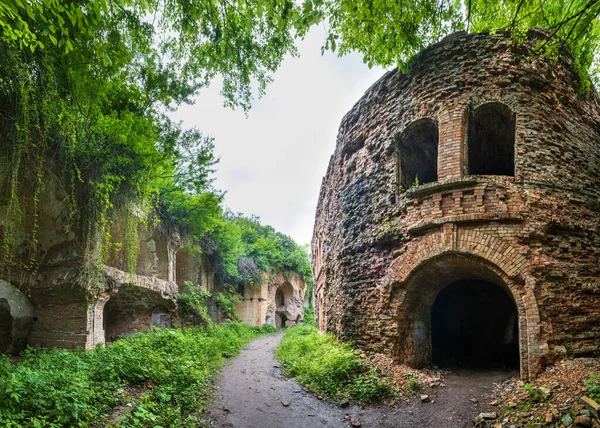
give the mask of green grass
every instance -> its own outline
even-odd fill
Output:
[[[156,330],[120,340],[109,346],[91,351],[29,348],[23,352],[19,364],[12,364],[7,356],[0,357],[0,427],[50,427],[104,425],[103,420],[109,411],[122,401],[124,389],[131,385],[147,385],[149,391],[122,424],[126,427],[193,427],[201,425],[203,412],[208,405],[209,393],[208,386],[225,360],[225,355],[234,355],[248,342],[263,333],[263,329],[239,323],[229,323],[219,326]]]
[[[388,382],[377,370],[355,354],[351,346],[340,342],[332,334],[320,334],[314,326],[308,325],[299,325],[289,329],[284,337],[280,346],[275,353],[283,364],[284,374],[292,376],[318,394],[329,398],[335,401],[349,399],[362,403],[377,401],[389,395],[390,389]]]

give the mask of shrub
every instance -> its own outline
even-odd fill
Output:
[[[263,324],[262,327],[260,327],[262,333],[268,334],[271,333],[273,333],[278,330],[271,324]]]
[[[237,303],[243,301],[243,296],[233,291],[218,293],[216,296],[217,307],[228,317],[234,320],[239,321],[239,316],[236,314],[234,306]]]
[[[204,289],[199,285],[195,285],[188,281],[184,282],[188,292],[178,294],[179,314],[182,319],[189,322],[191,324],[202,324],[206,325],[211,324],[212,321],[208,312],[207,301],[211,296],[210,292]]]
[[[387,396],[390,392],[388,382],[377,370],[359,358],[354,352],[350,345],[339,342],[332,334],[320,334],[315,327],[308,325],[293,326],[288,330],[276,354],[283,364],[283,370],[286,375],[293,376],[301,383],[318,393],[335,401],[340,401],[344,399],[352,399],[362,403],[374,401]]]
[[[308,308],[304,308],[304,317],[303,321],[305,325],[314,326],[316,329],[316,323],[314,317],[314,308],[311,304]]]

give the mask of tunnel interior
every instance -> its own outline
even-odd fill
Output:
[[[518,317],[515,303],[504,289],[488,281],[476,280],[461,280],[450,284],[439,293],[433,304],[431,320],[432,361],[435,365],[468,368],[502,368],[513,369],[519,367],[518,326]]]
[[[11,351],[12,339],[13,321],[8,301],[5,299],[0,299],[0,353],[7,353]]]

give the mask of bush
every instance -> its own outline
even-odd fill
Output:
[[[263,333],[263,329],[239,323],[228,323],[221,326],[198,327],[185,329],[163,329],[122,339],[104,348],[98,348],[92,351],[29,348],[23,352],[21,362],[13,366],[7,357],[0,357],[0,426],[12,427],[25,426],[39,426],[50,427],[103,425],[103,419],[110,410],[125,399],[123,390],[128,386],[137,385],[146,389],[147,393],[134,410],[122,423],[126,426],[141,426],[195,427],[201,423],[201,415],[208,403],[208,386],[227,356],[235,354],[252,339]]]
[[[314,317],[314,308],[312,305],[304,309],[304,317],[303,321],[305,325],[307,325],[312,326],[316,328],[316,323]]]
[[[208,312],[207,301],[211,296],[210,292],[204,289],[199,285],[195,285],[188,281],[185,281],[185,283],[188,293],[178,293],[179,315],[185,323],[192,325],[208,325],[212,323],[212,321]]]
[[[293,326],[288,330],[276,354],[283,364],[283,370],[286,375],[293,376],[300,382],[319,394],[336,401],[351,399],[361,403],[376,401],[390,394],[388,381],[373,367],[369,365],[356,355],[350,345],[339,342],[332,334],[320,334],[315,327],[308,325]]]
[[[271,324],[263,324],[261,328],[260,326],[261,332],[268,334],[269,333],[273,333],[278,330]]]

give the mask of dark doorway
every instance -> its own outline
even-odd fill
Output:
[[[10,310],[10,307],[6,299],[0,299],[0,353],[7,353],[11,351],[12,339],[13,321]]]
[[[499,368],[519,368],[518,319],[516,305],[506,291],[491,282],[476,280],[462,280],[453,283],[443,289],[436,298],[432,310],[432,359],[434,364],[444,366]]]
[[[279,306],[285,306],[285,297],[283,292],[281,289],[277,289],[275,297],[276,305]]]
[[[514,176],[514,156],[515,128],[516,124],[515,115],[508,107],[498,103],[489,103],[481,106],[474,111],[469,120],[468,143],[468,170],[470,175],[495,175]]]
[[[276,323],[275,327],[278,328],[285,328],[288,326],[286,325],[288,320],[285,314],[279,312],[277,313],[276,314]]]

